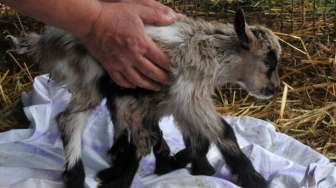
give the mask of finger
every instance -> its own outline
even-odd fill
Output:
[[[172,24],[177,19],[177,15],[172,11],[165,12],[158,10],[160,9],[145,7],[147,6],[138,6],[137,10],[138,12],[138,14],[142,20],[144,24],[152,25],[156,25],[161,26]]]
[[[183,14],[179,13],[177,13],[176,18],[177,16],[177,20],[183,20],[187,18],[187,16]]]
[[[139,1],[137,2],[142,2],[140,3],[146,6],[148,6],[152,8],[158,9],[164,13],[167,14],[170,12],[175,12],[172,9],[162,4],[161,3],[154,0],[141,0],[143,1]]]
[[[166,70],[168,71],[170,67],[170,61],[168,57],[147,35],[146,37],[147,43],[148,45],[146,53],[144,54],[147,59],[154,63],[161,68]]]
[[[140,72],[133,68],[128,68],[124,74],[124,75],[132,84],[137,86],[143,88],[151,90],[153,90],[157,91],[161,89],[161,87],[156,83],[148,78],[144,77]]]
[[[164,5],[159,2],[158,2],[154,0],[124,0],[123,2],[131,3],[147,6],[147,7],[157,9],[161,11],[166,14],[168,14],[170,12],[175,12],[172,9],[167,6]]]
[[[135,88],[135,86],[130,82],[126,79],[125,79],[123,75],[118,72],[112,72],[110,75],[111,79],[118,85],[126,88]]]
[[[100,62],[104,68],[109,74],[110,76],[115,72],[119,72],[123,71],[123,67],[119,65],[122,64],[122,59],[116,56],[113,56],[108,58],[112,58],[116,60],[110,61],[111,60],[105,61],[100,61]]]
[[[137,56],[138,63],[134,67],[144,75],[153,80],[163,84],[167,84],[169,80],[169,78],[167,72],[166,72],[148,60],[144,57],[143,56],[139,56],[138,58]]]
[[[160,11],[164,14],[174,14],[173,16],[175,21],[180,20],[182,20],[186,18],[186,16],[180,13],[175,12],[174,10],[167,6],[157,1],[153,0],[124,0],[123,2],[133,3],[146,6],[150,8],[152,8]]]

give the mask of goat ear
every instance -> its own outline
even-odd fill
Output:
[[[234,24],[234,28],[239,40],[242,44],[244,48],[250,49],[254,39],[255,38],[252,32],[248,27],[246,23],[244,14],[243,10],[239,8],[236,12],[235,17]]]

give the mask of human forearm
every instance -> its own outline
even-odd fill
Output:
[[[169,77],[165,70],[169,70],[170,63],[168,58],[144,32],[144,25],[168,25],[181,18],[181,15],[177,14],[171,9],[153,0],[50,0],[0,0],[2,2],[28,15],[36,18],[46,23],[63,29],[79,38],[90,52],[101,64],[109,74],[112,80],[123,87],[133,87],[137,86],[147,89],[156,90],[160,89],[160,85],[169,82]]]
[[[100,11],[100,4],[98,0],[0,0],[3,3],[29,16],[33,17],[46,23],[52,25],[62,28],[70,32],[75,35],[80,37],[86,34],[90,31],[92,26],[99,15]]]

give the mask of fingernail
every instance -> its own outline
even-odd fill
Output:
[[[164,15],[166,19],[173,20],[177,18],[177,17],[176,13],[172,10],[171,9]]]

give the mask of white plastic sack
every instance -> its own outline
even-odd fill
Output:
[[[33,91],[23,95],[24,109],[26,115],[31,122],[31,129],[11,130],[0,134],[0,188],[10,187],[15,188],[58,188],[63,187],[61,174],[63,170],[64,162],[62,144],[54,118],[67,105],[70,95],[66,90],[55,86],[52,82],[48,82],[48,77],[44,75],[36,78],[33,87]],[[271,181],[271,187],[278,188],[311,188],[315,187],[322,188],[329,188],[336,187],[336,167],[327,158],[292,138],[283,134],[276,132],[272,124],[261,120],[249,117],[224,117],[233,127],[243,152],[251,159],[257,171],[261,173],[266,179]],[[133,182],[132,188],[143,188],[147,187],[164,188],[234,188],[239,187],[230,182],[230,174],[216,148],[212,147],[208,155],[211,162],[217,169],[217,173],[213,176],[191,176],[187,169],[178,170],[162,176],[153,175],[154,163],[154,158],[151,154],[142,160],[137,174]],[[87,187],[96,187],[95,175],[97,171],[109,167],[109,160],[106,152],[112,146],[113,127],[103,100],[92,114],[84,132],[83,141],[83,159],[87,176],[86,181]],[[175,127],[172,116],[161,119],[160,125],[164,133],[164,137],[174,153],[183,148],[182,136]]]

